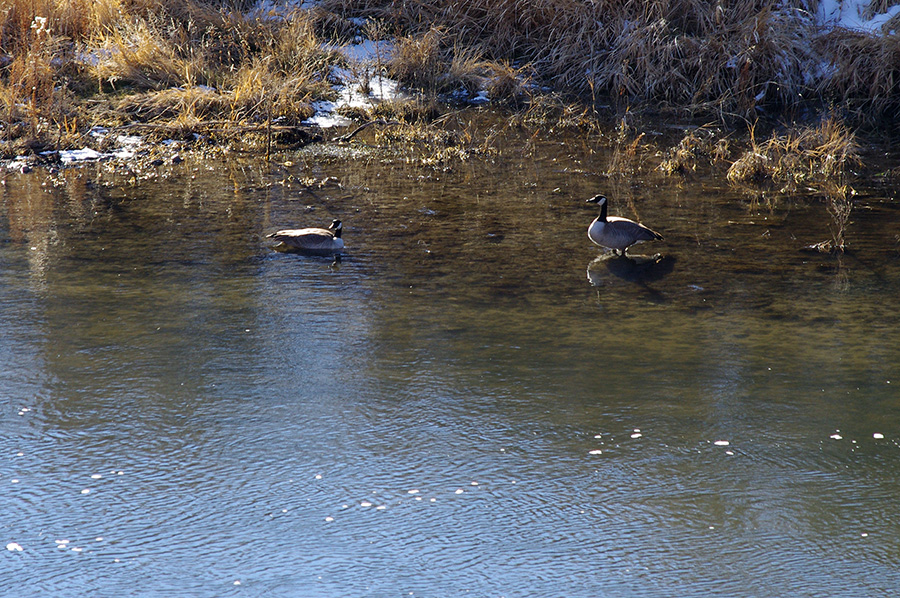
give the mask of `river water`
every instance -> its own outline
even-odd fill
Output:
[[[803,246],[833,238],[835,225],[820,195],[752,196],[726,186],[723,173],[689,179],[604,176],[611,154],[578,139],[524,140],[499,153],[436,169],[377,153],[306,150],[272,163],[236,160],[178,164],[123,174],[104,163],[49,175],[6,173],[0,209],[0,596],[386,596],[629,597],[710,596],[896,596],[900,590],[900,207],[885,184],[859,182],[843,256],[800,251]],[[666,241],[635,246],[632,261],[607,256],[585,237],[595,207],[583,201],[599,191],[609,195],[612,214],[639,219],[664,234]],[[347,249],[342,260],[275,252],[263,236],[279,228],[327,224],[342,218]]]

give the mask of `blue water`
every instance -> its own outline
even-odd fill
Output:
[[[7,176],[0,203],[0,596],[624,596],[895,596],[900,589],[900,386],[898,206],[877,187],[860,196],[847,235],[852,251],[841,257],[798,251],[831,235],[829,215],[818,197],[793,197],[763,207],[712,181],[649,180],[628,191],[594,175],[602,157],[554,147],[476,162],[444,172],[371,160],[306,157],[289,166],[230,163],[171,167],[160,177],[114,179],[99,167],[67,171],[51,186],[40,172]],[[667,236],[665,242],[635,247],[636,262],[610,261],[584,234],[594,212],[582,202],[600,187],[610,195],[612,213],[641,219]],[[333,216],[343,219],[348,250],[342,260],[272,252],[263,236],[279,227],[327,224]],[[309,175],[323,183],[314,190],[295,182]]]

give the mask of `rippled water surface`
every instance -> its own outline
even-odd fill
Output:
[[[834,224],[822,196],[752,197],[710,180],[632,179],[601,176],[611,157],[568,140],[471,160],[446,172],[364,154],[333,157],[311,152],[290,156],[291,164],[232,163],[162,166],[158,176],[114,176],[103,164],[60,174],[7,174],[0,205],[0,596],[585,596],[896,596],[900,590],[900,205],[885,188],[860,186],[846,235],[851,251],[841,257],[800,251],[803,246],[832,238]],[[610,196],[612,213],[642,220],[665,235],[665,242],[635,247],[633,261],[607,257],[585,237],[595,210],[583,201],[600,190]],[[263,235],[285,226],[323,225],[342,218],[348,250],[342,261],[273,252]]]

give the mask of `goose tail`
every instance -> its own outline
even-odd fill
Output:
[[[663,236],[659,233],[641,224],[637,224],[633,232],[635,240],[642,241],[650,241],[663,240]]]

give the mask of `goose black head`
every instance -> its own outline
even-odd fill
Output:
[[[607,207],[608,201],[606,195],[599,194],[585,201],[588,203],[593,203],[597,204],[600,208],[600,214],[598,218],[600,221],[607,222]]]
[[[334,231],[334,235],[339,238],[341,234],[342,228],[342,223],[339,219],[334,219],[329,227],[330,230]]]

